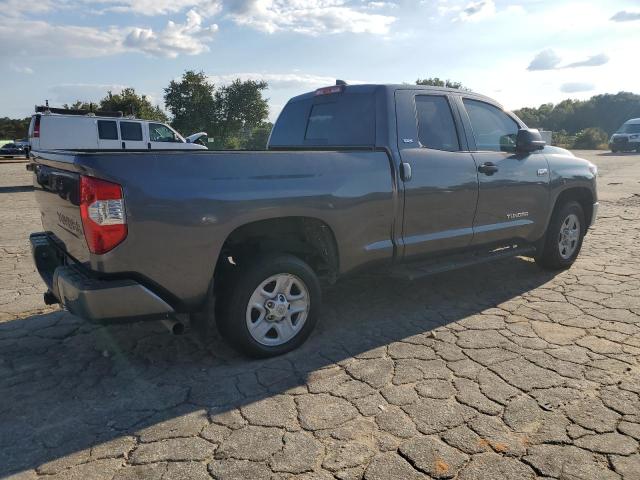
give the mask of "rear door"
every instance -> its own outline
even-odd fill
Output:
[[[97,119],[98,143],[98,149],[118,149],[122,148],[120,142],[118,125],[116,120],[107,120]]]
[[[478,182],[475,162],[470,152],[466,151],[466,142],[461,132],[459,114],[452,104],[452,99],[444,94],[426,94],[420,91],[398,90],[396,94],[396,109],[398,117],[398,142],[402,162],[410,165],[412,173],[411,179],[403,183],[405,198],[403,228],[404,256],[410,257],[469,246],[473,233],[472,228],[478,194]]]
[[[522,239],[533,241],[540,235],[540,227],[544,225],[549,206],[549,195],[548,191],[549,175],[548,163],[545,156],[540,152],[528,153],[516,153],[515,142],[520,125],[514,118],[495,105],[472,98],[461,98],[461,109],[473,156],[478,166],[479,188],[478,206],[473,226],[474,231],[473,244],[476,245]]]
[[[121,148],[128,150],[134,149],[137,150],[148,149],[147,139],[143,127],[142,122],[125,120],[120,120],[119,123],[120,138]]]

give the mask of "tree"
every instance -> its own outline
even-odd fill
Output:
[[[86,102],[78,100],[72,104],[63,104],[63,108],[67,109],[84,110],[98,110],[98,105],[99,104]]]
[[[106,111],[121,111],[125,114],[132,114],[137,118],[160,121],[161,122],[168,122],[168,117],[160,107],[152,105],[146,95],[137,95],[134,88],[124,88],[121,93],[115,94],[110,91],[107,94],[100,102],[99,109]]]
[[[253,130],[261,125],[268,117],[268,104],[262,93],[268,86],[266,82],[250,80],[244,81],[237,79],[228,85],[217,88],[213,83],[209,82],[204,72],[195,72],[190,70],[185,72],[179,81],[172,81],[164,91],[165,106],[173,116],[172,126],[184,133],[206,131],[215,148],[233,149],[246,147],[246,142],[253,137]]]
[[[7,139],[18,140],[26,137],[31,118],[27,117],[23,119],[12,119],[5,117],[0,119],[0,139]]]
[[[267,100],[263,98],[262,93],[268,86],[267,82],[250,80],[244,81],[237,79],[230,84],[219,88],[215,93],[215,107],[214,122],[215,126],[214,141],[215,145],[225,145],[229,137],[236,135],[243,128],[254,128],[268,118],[268,105]]]
[[[172,116],[172,126],[181,132],[188,134],[203,131],[207,132],[213,137],[213,121],[216,105],[214,97],[215,89],[214,84],[209,82],[204,72],[196,72],[188,69],[183,75],[180,81],[172,80],[168,87],[164,89],[164,96],[165,106]]]
[[[462,83],[453,81],[448,79],[442,80],[438,77],[429,78],[421,79],[417,79],[415,83],[418,85],[433,86],[440,87],[444,87],[457,89],[468,90],[467,88],[462,85]]]
[[[596,149],[601,148],[607,144],[608,140],[608,136],[606,132],[599,128],[588,128],[581,130],[577,135],[573,147],[577,149]]]
[[[273,127],[273,124],[269,122],[264,122],[256,127],[252,129],[248,137],[243,140],[242,144],[242,148],[252,150],[264,150],[266,149],[269,136]]]
[[[565,99],[556,105],[550,104],[544,104],[537,108],[526,107],[514,112],[529,126],[535,128],[543,128],[554,131],[564,130],[570,135],[575,135],[579,132],[588,128],[595,127],[600,128],[609,135],[613,133],[628,119],[640,117],[640,95],[627,92],[620,92],[616,94],[605,94],[593,96],[588,100]]]

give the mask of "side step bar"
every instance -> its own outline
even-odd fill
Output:
[[[412,263],[400,265],[391,269],[391,276],[408,280],[412,280],[435,274],[457,269],[479,264],[488,263],[496,260],[518,256],[528,256],[535,253],[536,249],[533,245],[519,246],[515,245],[488,251],[469,253],[453,254],[445,257],[434,259],[419,263]]]

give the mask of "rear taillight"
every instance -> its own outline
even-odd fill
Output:
[[[40,136],[40,128],[41,118],[40,114],[35,116],[34,124],[33,137],[35,138],[39,138]]]
[[[80,176],[80,209],[85,237],[90,251],[96,254],[102,254],[111,250],[125,239],[127,235],[126,219],[122,189],[120,185],[91,177]]]

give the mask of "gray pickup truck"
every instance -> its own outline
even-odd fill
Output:
[[[73,313],[90,320],[109,321],[163,319],[177,332],[186,318],[214,326],[235,346],[253,357],[283,354],[304,342],[316,324],[321,300],[321,283],[332,283],[344,275],[367,267],[410,278],[515,255],[533,256],[541,266],[552,269],[569,268],[579,253],[583,239],[597,212],[596,167],[589,162],[546,147],[537,131],[528,129],[519,119],[488,98],[466,91],[407,85],[336,85],[295,97],[287,103],[274,126],[267,151],[33,151],[30,164],[44,231],[30,235],[35,263],[48,288],[44,301],[61,304]]]

